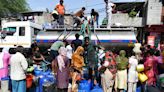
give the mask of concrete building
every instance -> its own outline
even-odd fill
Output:
[[[69,14],[65,14],[64,17],[64,23],[66,28],[72,28],[73,24],[73,15]]]
[[[119,27],[133,27],[137,28],[136,35],[137,33],[137,37],[139,41],[139,42],[146,43],[147,43],[148,39],[148,36],[155,36],[155,40],[159,43],[161,41],[163,41],[164,37],[164,8],[162,2],[162,0],[144,0],[137,2],[134,1],[133,3],[131,2],[127,2],[124,0],[125,2],[118,2],[116,1],[115,3],[117,7],[116,6],[117,11],[113,13],[111,22],[112,20],[113,27],[115,27],[118,23],[119,25]],[[129,8],[131,8],[130,5],[133,4],[137,10],[137,12],[136,16],[131,17],[129,16],[130,12],[124,12],[124,10],[122,7],[122,11],[118,11],[119,9],[117,8],[121,6],[122,5],[126,5],[124,4],[129,4]],[[139,4],[139,6],[136,5]],[[139,13],[139,17],[138,15]],[[142,10],[139,10],[140,9]]]
[[[130,7],[131,9],[130,4],[134,3],[134,7],[142,9],[139,11],[137,11],[137,13],[141,13],[142,11],[142,16],[137,16],[137,15],[134,17],[133,18],[128,15],[129,12],[127,13],[122,12],[118,11],[112,15],[112,24],[114,24],[118,22],[122,24],[122,26],[129,26],[138,27],[142,27],[146,25],[158,25],[162,24],[161,20],[162,12],[162,0],[138,0],[138,3],[137,0],[131,0],[132,2],[127,2],[130,1],[130,0],[122,0],[125,2],[119,2],[119,0],[117,1],[115,1],[118,8],[121,4],[127,4],[129,3],[129,9]],[[137,7],[137,4],[139,4],[141,5]],[[114,3],[114,0],[113,1]]]
[[[19,19],[14,17],[13,17],[10,17],[6,18],[1,18],[0,23],[1,21],[0,26],[0,27],[5,23],[7,22],[16,21]]]
[[[13,17],[1,18],[1,25],[2,25],[7,22],[16,21],[31,21],[36,23],[42,25],[46,23],[50,23],[54,20],[53,19],[50,13],[49,13],[42,11],[35,11],[31,12],[28,12],[20,13],[19,16]]]
[[[148,1],[144,3],[147,3],[147,12],[146,16],[147,14],[146,21],[146,25],[155,25],[153,24],[158,25],[162,24],[161,18],[162,14],[162,2],[159,1],[161,0],[146,0]]]
[[[24,21],[25,21],[29,20],[38,24],[42,25],[46,23],[51,23],[53,19],[50,13],[49,13],[42,11],[36,11],[32,12],[27,12],[21,13]]]
[[[144,26],[143,21],[143,17],[133,17],[135,18],[129,17],[128,13],[115,13],[117,14],[113,14],[112,17],[112,22],[113,26],[117,25],[117,23],[120,23],[120,26],[125,27],[143,27]]]
[[[155,42],[154,45],[157,46],[162,42],[164,42],[164,9],[163,0],[148,0],[147,3],[147,7],[148,5],[147,10],[147,15],[145,29],[145,34],[144,36],[147,41],[149,40],[149,37],[153,37],[155,38],[154,41]]]

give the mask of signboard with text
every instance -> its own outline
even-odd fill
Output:
[[[152,47],[154,47],[155,43],[155,36],[148,36],[148,42],[147,40],[148,44],[149,45]]]

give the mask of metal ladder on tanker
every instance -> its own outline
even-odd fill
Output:
[[[97,40],[95,40],[96,45],[97,44],[101,44],[101,43],[98,37],[95,29],[93,25],[92,29],[90,25],[89,25],[87,20],[86,19],[82,25],[81,24],[80,32],[78,32],[79,34],[83,36],[83,41],[85,37],[89,37],[91,39],[89,40],[93,40],[91,38],[92,33],[93,34],[96,36]],[[59,40],[59,39],[64,33],[65,37],[64,35],[63,40],[66,40],[69,36],[73,34],[72,31],[73,31],[75,27],[73,26],[71,27],[73,27],[71,31],[69,32],[67,32],[67,29],[64,25],[64,31],[58,36],[57,40]],[[66,34],[66,35],[65,36],[65,34]]]
[[[91,28],[91,25],[89,25],[87,20],[85,20],[83,24],[82,23],[81,28],[79,34],[83,36],[83,38],[87,37],[91,38],[89,39],[92,40],[91,37],[92,33],[93,34],[96,36],[97,40],[95,40],[96,45],[98,41],[99,44],[101,44],[96,32],[95,28],[94,27],[93,25]],[[87,22],[86,23],[86,21],[87,21]]]

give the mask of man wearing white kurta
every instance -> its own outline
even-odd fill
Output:
[[[12,55],[10,59],[10,64],[11,70],[10,74],[12,82],[12,92],[26,92],[26,82],[25,78],[26,80],[25,70],[27,69],[28,65],[28,64],[25,57],[22,53],[23,51],[23,47],[19,47],[18,45],[16,54]]]
[[[138,72],[136,70],[138,63],[138,61],[136,57],[135,56],[131,56],[129,59],[129,66],[128,79],[128,92],[136,92],[136,88],[138,80]]]

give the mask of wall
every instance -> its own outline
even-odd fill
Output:
[[[35,23],[41,24],[41,25],[45,23],[51,23],[53,19],[51,15],[52,14],[46,13],[45,12],[41,15],[43,16],[34,16],[34,19]]]
[[[72,16],[69,14],[65,14],[64,19],[65,26],[68,28],[71,28],[73,25],[73,16]]]
[[[113,14],[112,17],[112,24],[120,23],[122,27],[123,26],[128,26],[139,27],[143,27],[142,19],[144,18],[140,17],[133,17],[135,18],[128,17],[130,16],[126,13],[116,13],[118,14]]]
[[[162,12],[161,14],[162,10],[162,2],[158,2],[161,0],[148,0],[147,4],[148,4],[147,10],[147,14],[146,25],[151,25],[156,24],[154,25],[158,24],[161,24],[161,16]]]
[[[164,25],[164,5],[162,8],[162,13],[161,20],[163,23]]]

